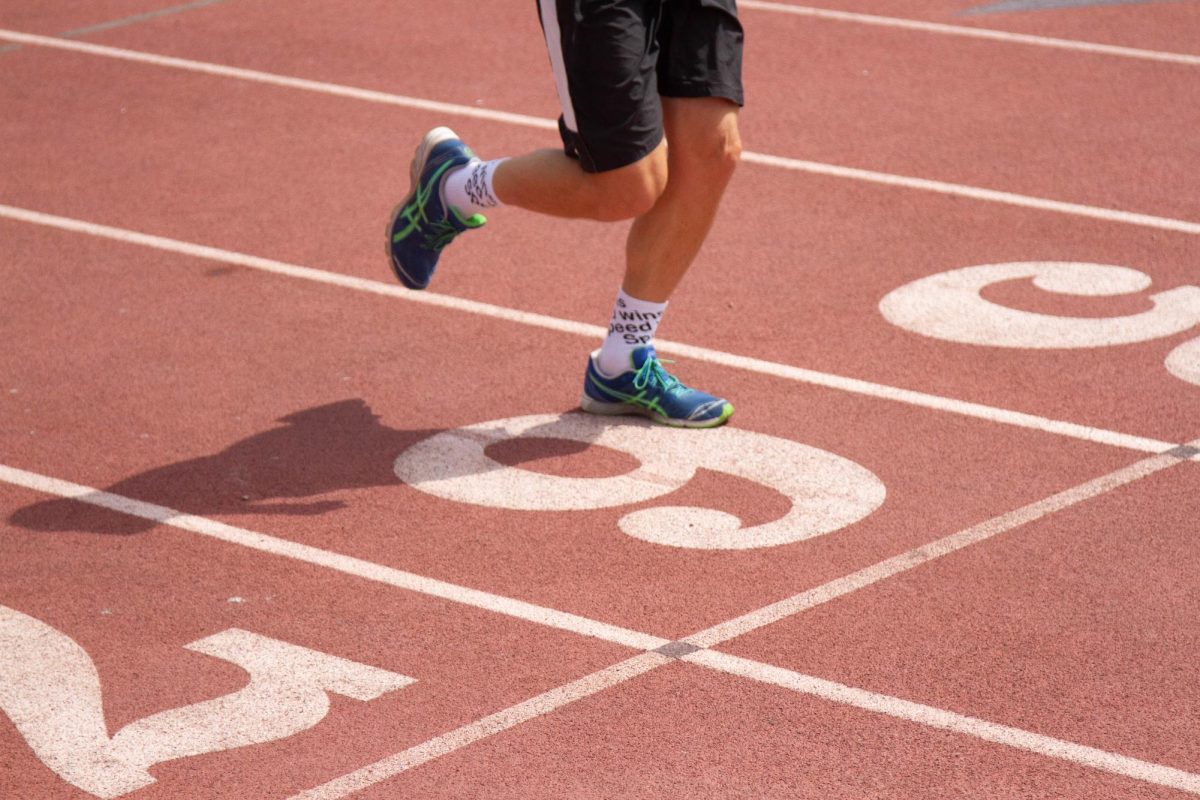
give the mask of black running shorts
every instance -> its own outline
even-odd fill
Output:
[[[561,107],[559,126],[567,154],[576,157],[587,172],[601,172],[632,164],[650,153],[663,140],[661,97],[721,97],[742,106],[744,99],[741,77],[743,31],[737,16],[736,0],[539,0],[539,11]]]

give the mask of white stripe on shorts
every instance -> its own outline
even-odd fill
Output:
[[[578,132],[574,109],[571,100],[562,47],[562,35],[557,16],[557,0],[539,0],[544,33],[559,100],[566,128],[574,132]]]

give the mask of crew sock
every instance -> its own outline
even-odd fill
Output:
[[[618,294],[614,307],[609,329],[596,361],[599,372],[611,378],[633,369],[631,354],[634,349],[651,344],[660,320],[667,307],[667,302],[657,303],[632,297],[622,289]]]
[[[493,189],[493,178],[496,167],[505,160],[504,158],[490,161],[474,160],[447,175],[443,183],[442,191],[444,203],[456,209],[464,218],[481,213],[501,205]]]

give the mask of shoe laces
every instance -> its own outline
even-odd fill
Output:
[[[456,237],[460,231],[447,219],[441,220],[428,221],[429,230],[424,239],[425,248],[435,251],[440,251]]]
[[[633,379],[633,385],[639,391],[644,390],[649,386],[661,387],[663,391],[670,393],[678,389],[685,388],[681,382],[662,367],[662,363],[674,363],[669,360],[661,360],[652,355],[647,357],[643,364],[636,372]]]
[[[445,248],[462,230],[450,221],[450,208],[443,207],[443,219],[431,219],[427,210],[430,199],[434,192],[439,190],[440,186],[438,182],[432,181],[423,185],[418,185],[414,201],[404,210],[403,215],[417,231],[423,234],[422,241],[424,247],[436,252]]]

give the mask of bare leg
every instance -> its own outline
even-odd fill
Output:
[[[493,188],[502,202],[549,215],[612,221],[636,217],[627,240],[624,290],[632,296],[657,303],[666,301],[696,256],[709,231],[725,189],[735,169],[740,152],[736,104],[719,98],[662,98],[666,140],[640,162],[603,173],[586,173],[575,160],[556,150],[542,150],[506,160],[496,171]]]
[[[586,173],[578,162],[558,150],[541,150],[506,160],[497,168],[493,181],[494,191],[501,202],[541,213],[568,218],[585,218],[608,221],[632,218],[649,210],[663,191],[667,181],[667,153],[664,141],[653,152],[634,164],[601,173]]]
[[[666,188],[650,210],[636,219],[627,238],[627,263],[623,288],[629,295],[652,302],[666,302],[696,256],[710,229],[722,196],[736,166],[741,148],[737,125],[738,107],[732,102],[717,98],[663,98],[664,122],[668,144],[668,177]]]

